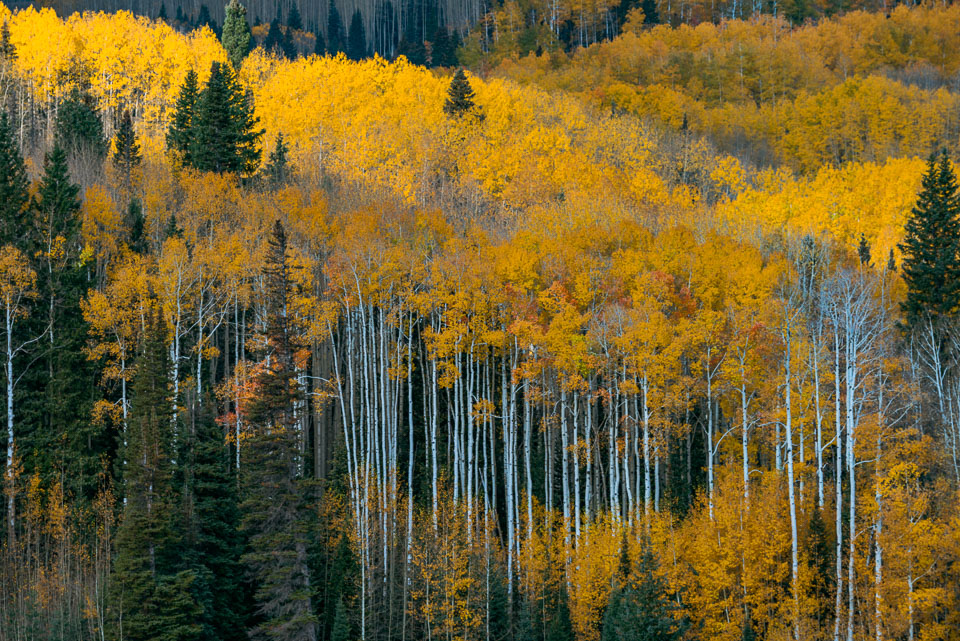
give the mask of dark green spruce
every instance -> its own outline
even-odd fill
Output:
[[[244,532],[248,538],[248,550],[242,559],[254,582],[257,623],[251,634],[253,639],[288,639],[294,641],[315,641],[318,637],[318,621],[312,604],[314,590],[309,573],[309,515],[304,504],[299,461],[298,438],[294,408],[303,395],[297,383],[294,357],[298,346],[295,337],[298,332],[287,313],[294,288],[284,228],[278,219],[270,237],[264,273],[267,319],[264,357],[254,383],[259,393],[247,406],[244,413],[254,431],[247,447],[247,459],[242,471],[245,500],[242,506]]]
[[[649,541],[644,540],[640,564],[635,572],[626,553],[626,540],[622,548],[620,565],[604,618],[601,641],[675,641],[681,638],[681,627],[675,616],[676,605],[667,595],[665,582],[657,573],[658,569]]]
[[[56,124],[56,137],[58,144],[70,153],[78,153],[89,154],[101,160],[106,154],[107,148],[107,142],[104,136],[103,124],[94,104],[93,97],[74,88],[67,98],[60,105],[57,113]]]
[[[190,128],[190,163],[195,169],[212,172],[246,174],[252,173],[260,162],[260,142],[263,131],[257,128],[258,120],[253,113],[252,99],[246,94],[231,67],[214,62],[211,67],[210,78],[199,96]]]
[[[199,94],[198,78],[196,73],[193,69],[189,70],[179,93],[171,123],[166,136],[166,145],[180,163],[186,166],[192,166],[192,131]]]
[[[21,249],[25,249],[23,242],[31,216],[28,207],[29,202],[28,181],[25,164],[6,113],[1,113],[0,118],[0,245],[14,244]]]
[[[359,61],[367,57],[367,51],[365,30],[362,15],[358,9],[353,14],[350,22],[348,39],[347,54],[350,59]]]
[[[42,471],[62,473],[66,488],[79,498],[92,499],[96,491],[102,456],[113,450],[112,438],[92,418],[92,408],[98,394],[94,364],[86,358],[84,351],[88,336],[88,325],[82,314],[81,302],[90,286],[87,267],[82,263],[81,211],[80,190],[69,174],[66,150],[58,143],[46,156],[34,206],[32,229],[23,231],[29,236],[28,254],[33,258],[38,294],[24,329],[33,337],[40,337],[31,346],[28,371],[21,382],[23,426],[27,434],[24,440],[26,459],[34,459]]]
[[[902,256],[902,275],[907,287],[907,296],[901,307],[908,327],[914,327],[925,319],[937,320],[953,316],[960,306],[960,198],[958,198],[957,181],[950,161],[945,151],[939,157],[931,154],[922,180],[922,186],[917,201],[906,224],[904,240],[900,245]]]
[[[461,67],[456,72],[451,81],[448,91],[448,96],[444,105],[444,111],[448,116],[455,117],[459,117],[474,109],[475,105],[474,99],[475,95],[469,81]]]
[[[172,392],[169,380],[169,363],[159,311],[154,310],[151,314],[138,362],[125,438],[122,473],[124,492],[123,516],[117,533],[115,562],[110,584],[110,638],[119,641],[151,641],[162,639],[173,641],[200,641],[203,628],[198,621],[201,610],[193,596],[196,575],[183,567],[178,538],[174,525],[178,520],[176,499],[172,482],[174,470],[172,462],[173,424]]]
[[[183,556],[189,569],[196,577],[192,589],[201,612],[198,619],[203,629],[203,638],[224,641],[240,641],[245,638],[246,602],[242,569],[239,562],[244,545],[239,530],[240,516],[235,477],[230,471],[228,450],[222,428],[216,421],[214,399],[207,397],[202,404],[194,405],[190,412],[191,428],[185,438],[186,444],[182,458],[184,469],[184,505],[191,509],[183,509],[187,532],[183,532],[184,548]]]
[[[274,148],[268,157],[268,161],[264,171],[268,184],[273,187],[282,185],[289,179],[289,169],[287,155],[289,150],[284,140],[282,133],[278,133],[276,137]]]

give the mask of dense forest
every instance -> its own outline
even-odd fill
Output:
[[[0,540],[0,641],[467,640],[523,641],[960,640],[960,198],[954,161],[960,152],[960,5],[883,7],[875,12],[816,7],[816,22],[743,6],[650,3],[632,10],[607,36],[532,51],[525,33],[548,13],[510,21],[511,3],[480,11],[439,69],[375,55],[354,28],[353,51],[317,46],[309,26],[255,25],[249,8],[231,0],[213,28],[197,20],[0,6],[0,341],[6,409]],[[672,26],[644,19],[652,11],[684,13]],[[555,5],[566,24],[577,10]]]

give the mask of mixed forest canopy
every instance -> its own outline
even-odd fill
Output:
[[[0,7],[0,342],[6,409],[0,539],[0,641],[358,641],[458,639],[483,641],[960,640],[960,198],[954,161],[960,151],[960,5],[876,7],[641,3],[636,6],[482,6],[435,11],[444,46],[399,24],[370,40],[394,14],[427,16],[427,9],[365,6],[230,3],[223,7],[150,5],[113,13]],[[376,38],[396,36],[395,50],[380,50]]]

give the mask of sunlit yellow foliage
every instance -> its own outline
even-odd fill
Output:
[[[751,228],[769,231],[781,230],[786,236],[797,238],[806,234],[830,238],[851,250],[856,246],[862,233],[870,243],[876,260],[884,262],[892,249],[897,256],[896,244],[902,239],[903,226],[915,201],[925,164],[922,160],[914,159],[890,159],[882,164],[854,163],[838,168],[824,168],[809,178],[798,178],[783,170],[764,172],[757,179],[757,187],[746,191],[733,201],[718,206],[718,218],[749,236]]]

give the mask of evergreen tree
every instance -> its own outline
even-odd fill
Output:
[[[142,210],[142,206],[139,199],[133,198],[128,207],[124,223],[127,230],[127,239],[128,247],[133,251],[137,253],[143,254],[147,252],[147,238],[144,233],[145,221]]]
[[[547,613],[547,621],[545,621],[545,641],[575,641],[569,607],[569,598],[566,589],[565,584],[561,583],[561,586],[554,599],[554,603]]]
[[[140,149],[133,128],[132,120],[129,110],[125,110],[123,114],[114,139],[114,148],[113,161],[114,165],[121,173],[125,185],[129,190],[131,179],[131,174],[134,168],[140,165],[142,159]]]
[[[753,627],[752,618],[750,612],[749,605],[745,609],[744,617],[741,635],[741,641],[756,641],[756,633]]]
[[[327,33],[326,37],[327,43],[327,51],[332,55],[346,52],[346,47],[343,23],[341,17],[334,0],[330,0],[328,7]]]
[[[358,8],[354,13],[351,19],[349,30],[349,37],[347,54],[350,59],[355,60],[361,60],[367,57],[366,39],[362,16]]]
[[[451,81],[448,91],[448,96],[443,109],[448,116],[457,117],[464,115],[475,107],[474,99],[475,95],[466,76],[461,67],[456,73]]]
[[[178,5],[177,7],[175,19],[178,24],[183,24],[186,22],[185,17],[182,10],[182,6]]]
[[[252,48],[252,35],[246,16],[247,12],[245,7],[237,0],[232,0],[227,6],[221,39],[223,46],[234,69],[238,71],[243,60]]]
[[[164,230],[163,240],[173,237],[183,237],[183,229],[178,225],[175,214],[171,213]]]
[[[271,22],[269,26],[268,31],[263,43],[263,49],[268,52],[277,55],[285,56],[284,35],[280,26],[279,20],[275,18]]]
[[[315,45],[314,52],[316,56],[322,56],[326,54],[326,44],[322,33],[318,29],[315,37]]]
[[[458,55],[457,53],[462,45],[462,41],[458,29],[453,29],[450,35],[448,48],[449,54],[447,67],[456,66],[459,62]]]
[[[191,513],[183,516],[190,524],[190,531],[183,535],[189,546],[185,554],[188,566],[196,577],[193,593],[202,612],[198,618],[203,628],[203,638],[224,641],[239,641],[245,638],[242,590],[242,574],[239,561],[242,550],[242,541],[239,531],[239,513],[235,479],[229,469],[229,453],[222,430],[215,420],[213,399],[207,398],[198,408],[194,407],[190,417],[195,424],[187,441],[188,451],[183,458],[188,468],[187,486],[190,496]],[[231,590],[224,590],[222,586],[231,586]]]
[[[168,16],[166,7],[165,2],[161,2],[160,8],[158,14],[157,19],[164,22],[168,22]]]
[[[309,577],[307,524],[298,472],[298,436],[295,427],[295,406],[303,396],[296,379],[294,355],[298,347],[297,332],[287,311],[294,291],[284,228],[278,219],[269,242],[265,272],[265,286],[267,317],[265,358],[254,381],[258,394],[244,408],[248,423],[255,430],[248,446],[248,460],[243,469],[245,492],[243,528],[249,539],[248,551],[241,560],[251,570],[256,584],[255,597],[257,609],[264,621],[252,632],[254,638],[271,639],[282,633],[285,638],[312,640],[317,639],[317,621],[312,605],[312,591]]]
[[[287,158],[288,148],[284,141],[282,133],[278,133],[276,139],[274,149],[269,156],[267,165],[265,168],[265,174],[270,185],[275,187],[283,184],[287,181],[289,171]]]
[[[303,31],[303,22],[296,2],[293,2],[289,10],[287,20],[287,26],[290,31]]]
[[[97,397],[96,378],[92,363],[83,355],[89,331],[80,304],[88,289],[87,270],[81,260],[82,248],[79,188],[69,176],[66,151],[56,143],[53,149],[46,157],[35,204],[29,254],[36,257],[37,289],[36,309],[30,313],[30,336],[41,336],[33,346],[30,370],[22,382],[24,397],[20,404],[29,435],[24,439],[25,451],[33,453],[35,469],[49,473],[59,467],[65,481],[65,489],[81,500],[91,500],[95,495],[101,466],[100,457],[112,451],[113,441],[103,428],[91,419],[93,405]]]
[[[198,76],[192,68],[188,73],[182,86],[175,106],[172,120],[166,136],[167,147],[176,157],[179,162],[188,166],[192,164],[192,131],[199,97]]]
[[[349,603],[355,595],[355,587],[359,572],[359,568],[348,538],[345,533],[341,533],[332,551],[325,589],[323,593],[323,607],[324,625],[327,632],[326,638],[329,638],[337,624],[337,612],[341,603]],[[322,564],[314,564],[314,567],[323,568]],[[320,552],[326,553],[327,549]]]
[[[0,57],[7,61],[11,61],[17,58],[16,48],[11,39],[8,22],[6,20],[0,28]]]
[[[56,139],[63,148],[71,153],[87,152],[93,154],[97,158],[102,158],[106,154],[107,146],[100,117],[96,110],[91,96],[74,88],[69,95],[67,99],[62,102],[57,113],[56,126]]]
[[[931,154],[916,204],[905,226],[905,237],[900,246],[902,254],[902,274],[907,287],[907,298],[901,305],[908,326],[912,327],[925,317],[938,318],[952,316],[960,305],[960,201],[957,191],[957,181],[945,150],[938,158]]]
[[[668,597],[663,579],[657,575],[657,567],[648,541],[646,540],[636,580],[629,568],[629,559],[625,560],[628,566],[624,569],[624,560],[621,558],[621,570],[615,579],[615,585],[605,614],[602,633],[602,641],[674,641],[681,637],[680,627],[674,615],[676,606]]]
[[[412,36],[405,34],[398,43],[397,54],[406,57],[411,64],[423,66],[427,64],[426,55],[426,50],[422,41]]]
[[[444,25],[438,28],[433,37],[432,48],[432,62],[433,66],[439,66],[443,67],[452,66],[451,59],[454,59],[450,46],[451,45],[448,32]]]
[[[194,578],[192,573],[178,570],[177,546],[172,523],[175,516],[171,483],[172,400],[169,379],[169,365],[163,327],[158,310],[154,309],[150,316],[136,373],[126,435],[123,475],[125,494],[123,517],[117,534],[115,562],[110,586],[113,632],[112,638],[133,641],[150,641],[161,638],[178,639],[199,639],[200,628],[193,621],[198,608],[189,593]]]
[[[24,250],[23,242],[30,223],[28,181],[24,160],[21,155],[6,113],[0,114],[0,244],[5,245],[12,244]]]
[[[207,636],[198,620],[203,610],[193,597],[194,586],[196,577],[192,571],[184,570],[171,575],[161,577],[157,582],[152,598],[148,602],[149,610],[153,610],[152,619],[152,633],[151,640],[160,641],[204,641],[215,637]],[[132,637],[124,638],[133,641]]]
[[[820,629],[825,630],[832,619],[834,608],[833,597],[835,580],[833,547],[820,509],[814,509],[810,520],[805,544],[807,561],[811,576],[810,595],[813,601],[813,613]]]
[[[869,243],[863,234],[861,233],[858,245],[858,257],[861,265],[867,267],[871,266],[871,248]]]
[[[337,600],[334,621],[330,637],[331,641],[351,641],[352,638],[351,627],[347,611],[342,596]]]
[[[288,28],[283,31],[283,36],[281,42],[282,51],[284,56],[289,60],[295,60],[299,55],[299,50],[293,38],[293,31]]]
[[[644,24],[649,24],[654,25],[660,23],[660,19],[656,0],[642,0],[641,6],[644,16]]]
[[[230,67],[213,62],[209,81],[198,98],[191,128],[190,157],[192,167],[202,171],[225,172],[248,174],[255,170],[260,160],[260,139],[264,131],[257,129],[258,120],[253,113],[252,102],[243,91]]]
[[[206,26],[215,32],[217,32],[216,24],[212,18],[208,8],[205,4],[201,4],[199,10],[196,22],[196,26],[199,28]]]

